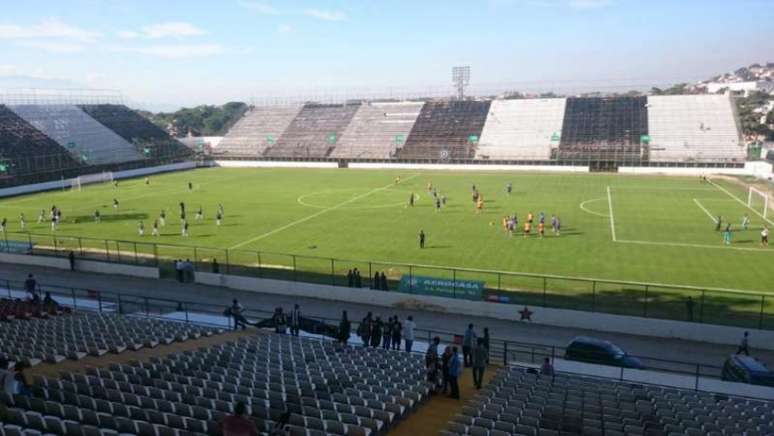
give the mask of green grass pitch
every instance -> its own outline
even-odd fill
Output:
[[[193,258],[191,249],[163,248],[167,245],[197,246],[197,260],[216,258],[224,264],[222,249],[231,249],[231,263],[256,263],[256,250],[261,250],[262,264],[290,266],[289,257],[271,253],[296,253],[297,269],[321,273],[330,272],[330,262],[316,257],[373,261],[371,268],[387,271],[393,280],[409,271],[390,262],[438,266],[442,269],[414,268],[413,274],[452,278],[451,267],[457,267],[744,290],[768,293],[774,282],[774,247],[760,247],[760,230],[767,221],[760,215],[761,207],[747,208],[745,189],[725,180],[702,184],[697,177],[664,177],[599,174],[549,174],[496,172],[328,169],[234,169],[214,168],[152,176],[147,186],[142,178],[120,181],[117,188],[110,184],[88,185],[81,191],[57,191],[0,200],[0,217],[8,218],[7,239],[26,240],[20,233],[19,214],[26,215],[26,231],[43,236],[32,237],[39,246],[52,246],[50,224],[36,222],[41,209],[49,210],[53,204],[62,209],[63,221],[56,232],[59,245],[75,244],[66,235],[161,244],[158,254]],[[638,314],[644,299],[651,299],[675,314],[684,312],[683,295],[658,287],[649,288],[650,296],[642,296],[643,289],[600,284],[594,291],[601,297],[597,309],[607,304],[626,310],[633,300]],[[501,276],[498,285],[496,275],[458,271],[455,278],[484,278],[488,287],[541,289],[541,279]],[[761,297],[741,295],[733,297],[713,296],[732,322],[736,312],[759,313]],[[546,214],[546,238],[522,237],[521,226],[528,212]],[[591,284],[551,279],[549,290],[583,296],[582,305],[587,306]],[[712,219],[719,215],[733,224],[733,244],[725,247]],[[512,238],[502,229],[502,216],[517,213],[520,227]],[[438,213],[427,190],[428,182],[449,199]],[[181,236],[178,202],[186,202],[190,236]],[[152,224],[164,208],[168,220],[159,237],[150,236]],[[470,193],[474,183],[486,200],[481,214],[477,214]],[[367,262],[338,262],[333,266],[339,275],[355,265],[367,272]],[[558,238],[550,232],[550,215],[559,215],[563,228]],[[226,208],[223,224],[216,227],[214,218],[218,202]],[[417,233],[422,228],[427,236],[427,247],[419,250]],[[103,243],[88,240],[86,249],[104,249]],[[557,300],[556,305],[573,307],[581,301]],[[743,214],[750,215],[750,229],[741,229]],[[202,206],[206,219],[195,221],[195,211]],[[132,243],[122,242],[117,249],[130,253]],[[410,194],[418,195],[415,207],[407,207]],[[138,221],[145,222],[145,236],[138,236]],[[152,253],[151,245],[139,244],[139,252]],[[92,220],[95,209],[102,213],[102,223]],[[511,196],[504,191],[508,181],[514,185]],[[121,202],[118,211],[112,207],[113,197]],[[559,298],[551,293],[540,298]],[[188,191],[189,180],[195,189]]]

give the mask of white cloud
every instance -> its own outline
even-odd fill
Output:
[[[47,74],[39,69],[33,70],[29,70],[21,68],[15,65],[5,64],[0,64],[0,77],[23,77],[33,79],[50,80],[55,78]]]
[[[118,31],[117,34],[120,38],[128,39],[132,39],[137,38],[141,35],[137,32],[131,31]]]
[[[264,15],[302,15],[325,21],[343,21],[347,19],[347,15],[344,11],[336,10],[309,9],[299,10],[283,10],[275,7],[268,3],[251,0],[237,0],[239,5],[256,13]]]
[[[342,11],[331,11],[315,9],[305,9],[302,13],[307,16],[315,18],[326,21],[343,21],[347,19],[346,14]]]
[[[187,37],[205,35],[206,31],[192,24],[184,22],[166,22],[145,26],[139,31],[119,31],[118,36],[125,39],[131,39],[142,38],[151,39],[174,38],[183,38]]]
[[[116,46],[110,47],[111,51],[117,52],[134,53],[152,56],[169,59],[182,59],[196,57],[205,57],[223,54],[226,50],[219,44],[171,44],[169,45],[161,45],[139,46],[130,47],[124,46]]]
[[[243,7],[257,13],[267,15],[279,15],[283,13],[276,8],[267,3],[255,1],[239,0],[238,4]]]
[[[12,24],[0,24],[0,39],[48,39],[52,38],[63,39],[85,43],[95,42],[99,37],[100,33],[64,23],[56,18],[42,19],[39,23],[27,26]]]
[[[595,9],[608,6],[613,2],[610,0],[571,0],[569,4],[571,8],[576,9]]]
[[[86,47],[82,44],[78,43],[61,42],[47,41],[27,41],[19,43],[21,46],[40,49],[52,53],[66,54],[77,53],[84,51]]]
[[[278,27],[278,32],[282,34],[288,34],[293,32],[293,27],[287,24],[280,24]]]

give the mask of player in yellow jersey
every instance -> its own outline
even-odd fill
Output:
[[[527,221],[524,224],[524,235],[523,233],[524,238],[528,237],[530,235],[531,229],[531,222]]]
[[[400,183],[400,176],[397,176],[394,180],[394,184],[396,185]]]
[[[476,213],[477,215],[480,214],[482,209],[483,209],[484,203],[482,198],[480,196],[476,204]]]

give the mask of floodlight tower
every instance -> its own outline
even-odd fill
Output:
[[[452,68],[452,80],[457,90],[457,96],[459,100],[464,100],[464,88],[469,85],[470,77],[470,66],[456,66]]]

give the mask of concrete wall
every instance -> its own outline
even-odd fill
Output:
[[[7,263],[27,265],[41,266],[62,269],[69,269],[69,261],[65,258],[35,256],[20,254],[0,253],[0,262]]]
[[[215,163],[218,166],[228,168],[337,168],[338,164],[335,162],[315,162],[293,161],[244,161],[222,160],[216,160]]]
[[[548,172],[589,172],[589,166],[584,166],[522,165],[516,165],[482,164],[478,165],[470,164],[433,164],[429,163],[425,164],[403,163],[353,163],[348,164],[349,168],[366,169],[407,169],[438,170],[469,171],[525,171]]]
[[[83,260],[76,260],[76,270],[100,273],[105,274],[113,274],[158,279],[160,276],[159,269],[155,267],[148,267],[111,263]],[[67,267],[69,269],[69,262]]]
[[[681,168],[659,167],[620,167],[618,171],[624,174],[653,175],[695,176],[716,174],[737,175],[748,175],[763,178],[772,178],[772,165],[767,162],[746,162],[744,168]]]
[[[69,188],[72,183],[72,179],[63,179],[65,180],[54,181],[13,187],[0,189],[0,197],[5,197],[64,188]],[[122,171],[113,172],[114,179],[119,179],[128,178],[158,173],[192,169],[196,167],[196,162],[183,162],[179,163],[152,167],[148,167]],[[88,174],[84,174],[83,177],[88,177]]]
[[[449,313],[486,317],[521,322],[519,312],[524,306],[478,301],[472,301],[431,296],[366,290],[355,290],[351,288],[227,275],[196,272],[196,282],[205,284],[255,292],[313,298],[390,307],[403,302],[414,301],[427,305],[429,310],[437,310]],[[533,313],[531,322],[554,326],[667,338],[673,338],[727,345],[737,345],[745,329],[734,327],[624,316],[599,313],[537,307],[529,307]],[[774,331],[755,330],[751,334],[751,347],[774,350]]]
[[[114,263],[109,263],[87,260],[80,260],[76,259],[76,270],[108,274],[113,274],[149,278],[160,278],[159,268],[129,265]],[[0,253],[0,262],[27,265],[42,266],[66,270],[70,269],[69,259],[65,257],[54,257],[4,253]]]

